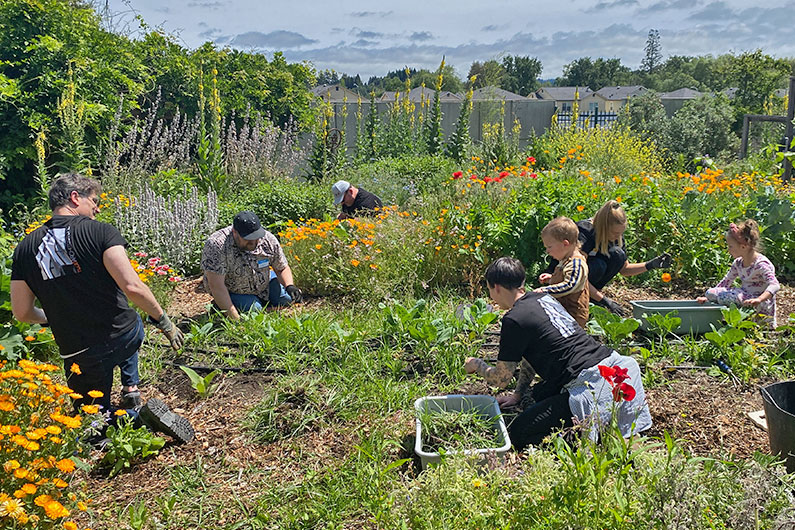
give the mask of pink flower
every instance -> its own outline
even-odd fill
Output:
[[[145,252],[135,252],[134,255],[135,256],[140,258],[141,257],[146,257],[149,255]]]
[[[173,282],[178,282],[183,280],[181,278],[177,276],[173,276],[173,277],[168,278],[168,281]]]
[[[537,178],[537,174],[535,173],[529,174],[530,178],[536,179]]]
[[[148,266],[151,268],[155,267],[161,260],[161,258],[153,257],[148,260]]]
[[[159,275],[166,275],[168,274],[167,270],[158,270],[157,273]]]

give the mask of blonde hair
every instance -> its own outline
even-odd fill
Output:
[[[579,231],[575,222],[568,217],[560,216],[549,222],[541,231],[540,235],[543,237],[548,236],[558,241],[568,240],[572,244],[579,247]]]
[[[747,219],[738,225],[731,224],[727,236],[733,237],[739,242],[743,244],[748,244],[754,251],[759,252],[762,248],[758,223],[752,219]]]
[[[593,218],[593,223],[595,234],[596,243],[595,247],[597,252],[606,255],[609,253],[609,246],[610,242],[609,238],[610,228],[615,225],[626,225],[627,221],[626,213],[620,203],[614,200],[608,200],[596,213]],[[623,236],[622,235],[617,243],[623,247]]]

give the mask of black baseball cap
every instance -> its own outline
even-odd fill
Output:
[[[236,215],[233,222],[233,228],[243,239],[250,240],[256,240],[264,237],[265,233],[256,214],[250,211],[243,211]]]

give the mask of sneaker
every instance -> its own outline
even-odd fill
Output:
[[[140,392],[141,391],[135,390],[133,391],[122,391],[119,406],[124,409],[134,409],[141,406],[143,404]]]
[[[193,428],[187,419],[171,411],[166,403],[159,399],[155,398],[151,398],[147,402],[140,410],[139,415],[140,419],[150,430],[163,433],[168,435],[182,443],[190,442],[194,437],[195,433]]]

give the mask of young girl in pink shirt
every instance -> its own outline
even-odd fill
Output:
[[[731,304],[755,307],[759,313],[765,316],[770,324],[775,328],[776,322],[775,295],[781,286],[775,276],[775,268],[768,258],[760,253],[760,235],[758,225],[754,220],[749,219],[738,225],[731,223],[726,235],[728,250],[734,260],[725,277],[714,287],[707,290],[704,296],[696,299],[700,304],[709,301],[727,305]],[[740,278],[741,287],[734,287],[735,281]]]

